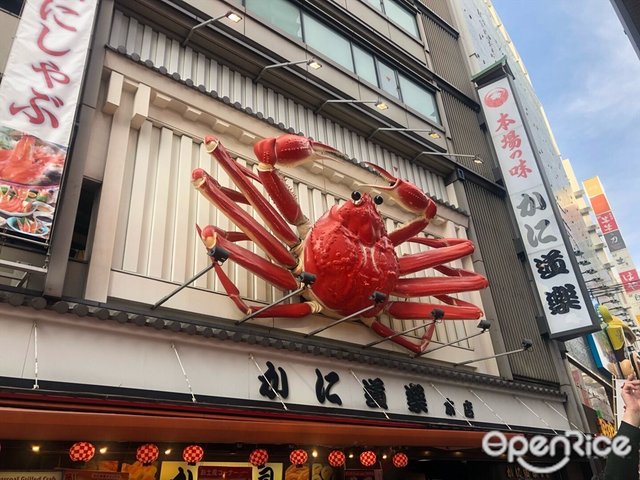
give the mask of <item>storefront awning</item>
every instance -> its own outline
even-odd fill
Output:
[[[113,411],[82,411],[69,409],[51,410],[35,408],[0,407],[0,420],[3,438],[21,440],[77,440],[98,441],[107,439],[113,441],[131,441],[223,443],[300,444],[347,446],[358,444],[374,446],[399,445],[454,449],[461,448],[479,448],[485,432],[428,428],[424,426],[389,426],[358,424],[335,423],[326,418],[320,418],[316,421],[267,418],[228,417],[223,415],[171,412],[150,409],[145,412],[136,414]]]

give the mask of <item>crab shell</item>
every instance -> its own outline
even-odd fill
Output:
[[[389,238],[383,221],[370,195],[364,193],[358,202],[349,201],[340,206],[334,206],[319,219],[313,227],[305,240],[303,259],[305,271],[315,274],[317,279],[311,288],[313,297],[325,307],[341,316],[347,315],[371,305],[371,295],[375,290],[388,296],[395,286],[399,277],[398,259],[393,244]],[[368,312],[366,316],[374,316],[382,309],[383,304]]]

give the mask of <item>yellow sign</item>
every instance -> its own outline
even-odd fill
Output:
[[[237,474],[239,480],[243,471],[250,471],[251,475],[250,480],[283,480],[283,465],[280,463],[268,463],[263,467],[259,468],[254,466],[247,462],[198,462],[194,465],[190,465],[186,462],[174,461],[165,461],[161,463],[160,480],[198,480],[199,472],[202,467],[219,467],[221,477],[225,468],[230,470],[226,473],[233,475]],[[209,480],[215,476],[215,469],[206,468],[202,470],[203,472],[203,477]]]

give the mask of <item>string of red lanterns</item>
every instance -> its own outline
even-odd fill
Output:
[[[69,450],[70,460],[88,462],[94,457],[96,449],[94,445],[89,442],[75,442]],[[137,447],[136,458],[141,464],[146,466],[156,461],[159,456],[159,448],[154,444],[149,443]],[[183,460],[193,466],[204,458],[204,449],[197,445],[189,445],[183,449]],[[259,468],[263,467],[268,463],[269,457],[268,450],[258,447],[251,452],[248,459],[250,464]],[[331,450],[328,455],[328,462],[330,466],[336,468],[345,466],[346,456],[342,450]],[[290,454],[289,459],[291,464],[300,467],[308,462],[308,453],[302,449],[295,449]],[[366,467],[370,467],[376,464],[377,456],[374,451],[366,450],[360,454],[359,459],[361,464]],[[395,468],[405,468],[408,464],[409,458],[405,453],[399,452],[393,455],[392,462]]]

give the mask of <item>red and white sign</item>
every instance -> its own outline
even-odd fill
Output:
[[[579,286],[552,204],[556,199],[550,196],[546,188],[511,87],[507,78],[502,78],[478,89],[479,95],[505,183],[542,304],[544,308],[550,335],[554,338],[570,338],[594,327],[593,320]]]
[[[21,234],[46,240],[49,235],[77,107],[78,98],[85,67],[97,0],[27,0],[10,53],[0,89],[0,210],[2,227]]]

